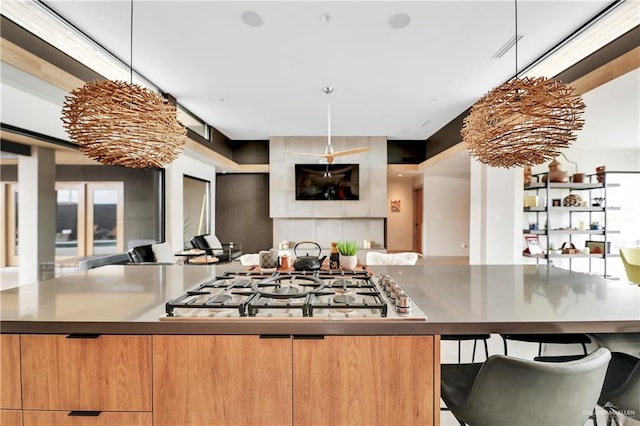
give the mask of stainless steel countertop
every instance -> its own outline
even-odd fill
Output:
[[[108,266],[0,292],[0,333],[91,333],[114,334],[357,334],[457,334],[500,332],[524,333],[577,332],[609,333],[618,332],[640,332],[640,287],[552,267],[530,265],[476,266],[452,265],[378,266],[370,267],[377,274],[391,274],[429,319],[425,322],[379,319],[369,321],[288,319],[284,320],[245,318],[211,321],[160,321],[165,303],[213,276],[231,270],[244,269],[238,263],[218,265],[148,265]]]

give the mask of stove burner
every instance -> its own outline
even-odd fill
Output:
[[[354,302],[355,300],[356,299],[352,296],[346,295],[336,295],[333,299],[333,303],[347,305]]]
[[[268,278],[254,282],[252,288],[260,297],[276,299],[297,298],[307,297],[310,294],[318,292],[324,288],[324,282],[318,278],[313,276],[282,274],[276,274]],[[293,291],[293,285],[295,281],[302,281],[299,285],[307,288],[307,291]],[[289,287],[291,290],[282,290],[281,282],[289,280],[290,285],[285,287]],[[267,291],[271,287],[276,287],[275,291]]]
[[[217,295],[208,299],[205,303],[207,305],[223,305],[228,302],[232,300],[232,296],[228,295]]]
[[[296,287],[290,286],[283,286],[276,289],[275,293],[279,295],[289,295],[298,294],[300,291],[300,289]]]

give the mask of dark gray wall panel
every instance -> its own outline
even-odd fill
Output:
[[[242,244],[242,252],[247,253],[256,253],[260,250],[271,248],[273,243],[273,222],[269,215],[269,181],[268,174],[219,174],[216,178],[216,198],[215,202],[216,214],[216,234],[221,241],[226,242],[231,241]]]

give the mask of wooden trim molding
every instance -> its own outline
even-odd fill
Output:
[[[593,89],[609,82],[623,75],[640,67],[640,47],[637,47],[632,50],[596,69],[577,79],[569,84],[575,89],[578,94],[583,94]]]
[[[83,85],[84,81],[61,69],[55,66],[41,58],[29,52],[15,44],[3,38],[0,38],[0,49],[3,63],[5,62],[21,70],[64,90],[70,91]]]

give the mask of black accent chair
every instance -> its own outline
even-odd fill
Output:
[[[155,255],[152,248],[152,244],[147,244],[149,245],[145,245],[134,247],[128,250],[127,254],[128,253],[131,263],[139,264],[140,263],[155,263]]]
[[[175,259],[170,244],[166,242],[158,243],[137,246],[129,249],[127,253],[132,264],[146,264],[150,263],[159,264],[176,264]]]
[[[239,257],[243,254],[240,246],[233,243],[221,243],[215,235],[207,234],[194,236],[191,240],[191,243],[194,248],[200,249],[205,251],[207,255],[216,257],[219,262],[229,262]]]

